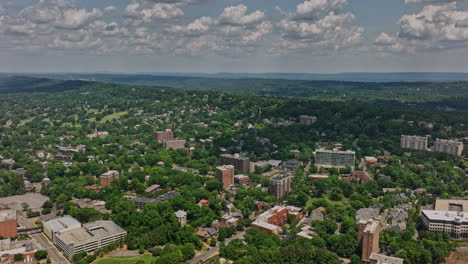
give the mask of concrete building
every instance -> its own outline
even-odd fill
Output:
[[[55,235],[54,243],[56,244],[58,248],[62,250],[64,255],[69,259],[71,259],[75,255],[82,252],[90,253],[107,246],[115,242],[119,242],[125,239],[127,232],[113,222],[111,221],[97,221],[85,224],[82,227],[70,230],[59,232]]]
[[[361,258],[364,263],[370,263],[370,257],[372,253],[379,253],[379,243],[380,225],[380,221],[376,219],[372,219],[367,221],[362,220],[358,222],[358,246],[362,252]]]
[[[17,217],[16,210],[8,209],[0,209],[0,236],[4,238],[12,238],[17,236]]]
[[[304,115],[300,115],[299,118],[299,123],[302,125],[310,125],[316,122],[317,121],[317,117],[313,116]]]
[[[401,148],[405,149],[420,150],[425,150],[427,149],[428,137],[402,135],[401,138]]]
[[[433,146],[432,150],[438,152],[444,152],[450,155],[456,156],[460,156],[462,154],[464,145],[463,146],[463,142],[452,140],[436,139]]]
[[[106,187],[106,186],[110,185],[113,180],[117,180],[119,177],[119,172],[114,170],[111,170],[107,172],[100,175],[100,184],[102,187]]]
[[[280,229],[280,227],[275,225],[260,221],[255,221],[250,225],[253,227],[255,227],[268,233],[269,234],[278,234]]]
[[[178,220],[178,221],[182,227],[183,226],[186,225],[187,219],[187,213],[185,211],[181,210],[180,210],[176,212],[175,211],[175,215]]]
[[[52,241],[54,241],[55,235],[57,233],[69,230],[76,229],[81,227],[81,223],[77,220],[74,218],[70,216],[66,216],[59,218],[50,220],[43,223],[44,230],[44,234]]]
[[[173,133],[171,129],[167,129],[164,131],[157,131],[155,132],[156,136],[156,140],[159,142],[163,142],[164,139],[170,139],[174,138],[174,137]]]
[[[164,139],[162,140],[163,146],[164,148],[169,149],[183,149],[185,148],[186,140],[184,139],[180,139],[172,138],[170,139]]]
[[[223,183],[223,188],[225,189],[229,189],[230,185],[233,185],[234,183],[234,177],[235,169],[233,165],[222,165],[224,166],[219,166],[217,167],[216,176],[219,181]]]
[[[289,161],[285,161],[281,162],[280,168],[287,171],[294,171],[303,166],[303,162],[302,161],[294,160],[287,160]]]
[[[238,154],[230,155],[232,154],[222,154],[220,157],[220,161],[221,165],[232,165],[238,170],[242,173],[245,174],[251,172],[251,167],[249,158],[243,157],[242,157]]]
[[[348,166],[353,168],[355,163],[355,151],[349,151],[327,150],[321,149],[316,151],[315,165],[319,167],[330,168],[344,168]]]
[[[403,264],[404,260],[400,258],[387,256],[382,254],[374,253],[373,252],[370,256],[370,264]]]
[[[450,237],[454,239],[468,239],[468,213],[460,211],[450,211],[428,210],[422,210],[421,213],[422,222],[429,231],[440,232],[445,232],[449,233]]]
[[[437,199],[435,205],[435,210],[444,211],[449,211],[464,212],[468,212],[468,200],[453,200],[441,199]]]
[[[279,199],[281,198],[291,191],[291,177],[288,173],[284,173],[275,176],[270,179],[270,183],[269,190],[270,194],[271,194],[275,196]]]

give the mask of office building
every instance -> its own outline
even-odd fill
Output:
[[[230,185],[234,184],[234,173],[235,169],[234,166],[230,165],[222,165],[224,166],[219,166],[217,167],[216,176],[219,181],[223,183],[223,188],[225,189],[229,189]]]
[[[434,210],[445,211],[468,212],[468,200],[455,200],[441,199],[437,199],[435,203],[435,207]]]
[[[187,218],[187,213],[185,211],[181,210],[180,210],[176,212],[175,211],[175,215],[178,220],[178,221],[182,227],[183,226],[186,224]]]
[[[43,223],[44,232],[47,237],[52,241],[54,241],[54,237],[57,233],[69,230],[76,229],[81,227],[81,223],[77,220],[74,218],[70,216],[66,216],[59,218],[50,220]]]
[[[230,155],[232,154],[224,154],[220,156],[220,161],[221,165],[232,165],[238,170],[242,173],[245,174],[251,172],[250,163],[250,162],[249,158],[243,157],[242,157],[238,154]]]
[[[380,225],[380,221],[376,219],[372,219],[367,221],[363,220],[358,222],[358,246],[362,252],[361,258],[364,263],[370,263],[370,257],[372,253],[379,253],[379,243]]]
[[[275,176],[270,179],[270,183],[269,190],[270,194],[271,194],[275,196],[279,199],[281,198],[291,191],[291,177],[288,173],[284,173]]]
[[[404,262],[404,260],[400,258],[387,256],[383,254],[376,253],[372,253],[370,256],[370,264],[403,264]]]
[[[302,125],[310,125],[316,122],[317,121],[317,117],[313,116],[304,115],[300,115],[299,118],[299,123]]]
[[[156,139],[158,142],[162,142],[165,139],[169,139],[174,138],[174,137],[173,133],[171,129],[167,129],[164,131],[156,131]]]
[[[100,184],[102,187],[106,187],[106,186],[110,185],[113,180],[117,180],[119,177],[119,172],[114,170],[111,170],[107,172],[100,175]]]
[[[315,162],[316,166],[320,167],[329,168],[344,168],[348,166],[353,168],[355,163],[355,151],[349,151],[327,150],[321,149],[316,151],[316,155]]]
[[[111,221],[97,221],[85,224],[81,227],[56,233],[54,237],[54,242],[67,258],[70,259],[75,255],[82,252],[91,253],[115,242],[119,243],[125,239],[127,232],[113,222]]]
[[[428,137],[402,135],[401,138],[401,148],[405,149],[420,150],[425,150],[427,149]]]
[[[185,148],[186,140],[184,139],[171,138],[169,139],[164,139],[162,140],[163,146],[164,148],[169,149],[183,149]]]
[[[234,177],[234,181],[236,184],[247,185],[249,184],[249,177],[245,175],[239,174],[241,175],[235,175]]]
[[[451,140],[437,139],[436,140],[432,149],[432,150],[438,152],[444,152],[450,155],[456,156],[460,156],[462,154],[464,145],[463,146],[463,142]]]
[[[16,210],[8,209],[0,209],[0,236],[4,238],[13,238],[17,236],[17,217]]]
[[[449,234],[451,238],[456,239],[468,239],[468,213],[461,211],[451,211],[429,210],[421,210],[421,218],[424,225],[429,231],[440,232],[445,232]]]

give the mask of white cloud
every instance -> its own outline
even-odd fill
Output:
[[[318,19],[322,15],[330,12],[334,12],[343,9],[347,4],[347,0],[311,0],[303,2],[297,5],[295,14],[296,18],[303,19]]]
[[[418,3],[427,4],[442,4],[457,1],[455,0],[405,0],[405,4],[420,4]]]
[[[237,25],[245,25],[254,24],[262,21],[265,17],[264,12],[258,10],[251,13],[247,15],[247,6],[240,4],[241,5],[227,7],[225,8],[219,18],[220,23],[226,24]]]
[[[116,7],[111,5],[112,6],[108,6],[104,8],[104,11],[110,13],[115,11],[116,9]]]
[[[141,12],[144,21],[149,22],[156,19],[160,19],[164,20],[171,19],[183,16],[184,12],[176,4],[158,3],[153,5],[153,7],[146,9],[142,9]]]
[[[98,9],[94,8],[89,12],[85,9],[67,9],[63,10],[61,17],[57,18],[55,25],[57,28],[68,29],[79,29],[97,19],[103,16],[103,12]]]

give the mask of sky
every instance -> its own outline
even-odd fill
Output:
[[[147,72],[190,72],[194,73],[213,72],[260,73],[269,72],[326,73],[349,72],[468,72],[468,0],[240,0],[0,0],[0,72],[123,72],[128,73]]]

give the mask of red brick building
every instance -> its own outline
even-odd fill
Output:
[[[245,175],[235,175],[234,178],[234,182],[238,184],[244,185],[248,185],[249,183],[249,177]]]
[[[219,181],[223,183],[223,187],[224,189],[228,189],[230,186],[230,185],[234,184],[234,177],[235,167],[231,165],[225,165],[217,167],[216,176]]]
[[[169,139],[164,139],[162,140],[163,146],[164,148],[169,149],[184,149],[185,147],[186,141],[185,139],[181,139],[171,138]]]
[[[16,210],[8,209],[2,209],[4,210],[0,210],[0,236],[4,238],[12,238],[17,236],[17,219]]]
[[[171,129],[167,129],[164,131],[157,131],[156,134],[156,140],[159,142],[161,142],[165,139],[169,139],[174,138],[173,133]]]
[[[100,175],[100,184],[102,187],[106,187],[106,186],[110,185],[113,180],[117,180],[119,177],[119,172],[114,170],[110,170],[112,171],[109,171]]]
[[[358,245],[362,252],[361,260],[365,263],[370,263],[370,257],[372,253],[379,253],[379,243],[380,225],[380,221],[372,219],[367,221],[367,222],[363,220],[359,221],[358,226],[359,231],[358,232]]]

